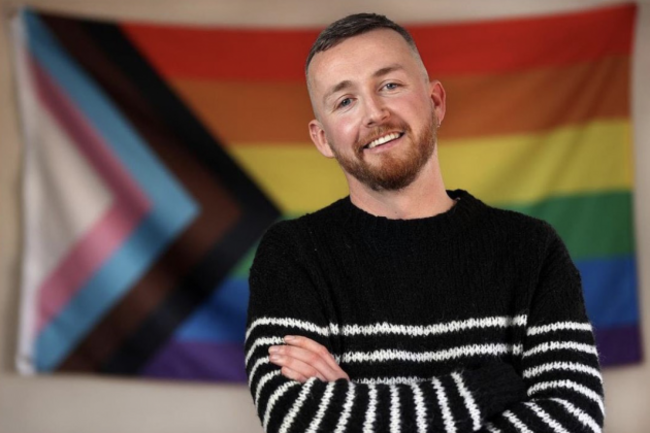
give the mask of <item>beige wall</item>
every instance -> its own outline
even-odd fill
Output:
[[[385,13],[399,22],[470,19],[581,8],[586,4],[607,4],[615,1],[585,1],[549,0],[544,1],[466,0],[459,2],[452,0],[328,0],[86,0],[64,0],[16,1],[0,0],[2,11],[0,44],[0,433],[79,433],[252,432],[261,432],[247,389],[242,386],[224,386],[66,376],[27,378],[15,374],[13,360],[16,345],[21,231],[19,192],[20,186],[21,148],[10,66],[10,46],[6,19],[18,5],[29,4],[44,8],[91,16],[238,25],[323,25],[347,13],[369,10]],[[650,364],[604,371],[607,401],[607,431],[614,433],[647,433],[650,428]],[[635,119],[636,159],[636,218],[643,317],[650,317],[650,224],[642,224],[650,218],[650,123],[647,119]],[[650,79],[642,83],[640,70],[650,75],[650,28],[638,35],[636,48],[634,112],[650,113]],[[650,25],[650,0],[640,1],[640,19]],[[650,320],[644,323],[645,347],[650,347]]]

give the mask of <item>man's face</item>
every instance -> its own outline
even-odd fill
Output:
[[[350,38],[331,48],[314,56],[309,68],[310,93],[317,120],[310,121],[310,135],[320,152],[329,157],[335,157],[347,175],[375,190],[397,190],[409,185],[431,158],[435,147],[437,125],[444,115],[444,90],[439,82],[429,83],[423,67],[401,35],[390,29],[380,29]]]

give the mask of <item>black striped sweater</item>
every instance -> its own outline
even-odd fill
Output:
[[[280,222],[269,229],[260,243],[250,274],[250,297],[246,338],[246,366],[251,392],[265,431],[274,432],[537,432],[601,432],[604,416],[602,380],[591,327],[586,316],[579,275],[562,241],[548,223],[520,214],[488,207],[465,191],[448,191],[450,197],[460,199],[450,211],[426,219],[396,220],[373,216],[354,206],[348,197],[297,220]],[[285,378],[268,357],[268,346],[282,344],[284,335],[304,335],[325,345],[351,379],[328,383],[312,378],[304,384]]]

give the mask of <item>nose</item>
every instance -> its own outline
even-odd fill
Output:
[[[378,95],[372,95],[365,98],[365,115],[364,122],[365,126],[374,126],[383,123],[390,115],[389,111],[385,104],[385,101]]]

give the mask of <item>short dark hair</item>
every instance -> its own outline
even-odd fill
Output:
[[[347,16],[334,22],[321,32],[311,48],[306,60],[305,69],[306,74],[313,58],[317,53],[325,51],[346,39],[377,29],[390,29],[395,31],[400,34],[412,49],[417,53],[417,48],[413,39],[406,29],[390,20],[386,16],[373,13],[359,13]]]

